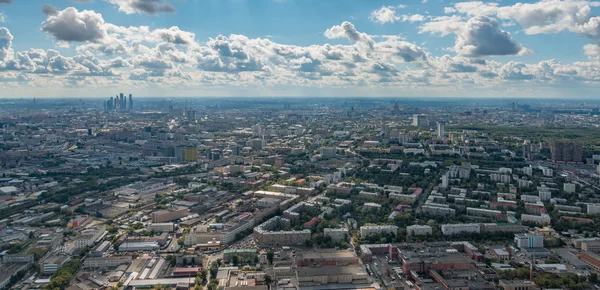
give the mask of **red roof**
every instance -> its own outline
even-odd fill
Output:
[[[316,224],[319,219],[318,217],[315,217],[313,218],[309,221],[304,224],[305,227],[310,227]]]
[[[409,188],[407,189],[413,193],[411,194],[420,195],[422,193],[423,189],[421,188]]]
[[[570,220],[578,221],[579,222],[590,223],[594,223],[594,220],[587,218],[574,217],[568,216],[561,216],[561,219]]]

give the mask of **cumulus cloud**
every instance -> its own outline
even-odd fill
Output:
[[[513,20],[523,27],[526,34],[554,34],[564,31],[568,31],[591,37],[596,37],[600,36],[600,18],[592,14],[592,7],[600,6],[600,2],[595,2],[575,0],[568,1],[560,0],[544,0],[534,3],[519,3],[509,6],[501,6],[497,3],[486,3],[478,1],[457,3],[450,7],[445,8],[445,13],[459,13],[473,16],[480,15],[494,16],[504,20]]]
[[[6,15],[1,12],[0,13],[0,23],[6,22],[7,17],[6,16]]]
[[[0,27],[0,67],[2,67],[5,62],[9,60],[13,53],[11,46],[12,46],[12,41],[14,38],[13,36],[8,29],[4,27]]]
[[[456,41],[453,49],[457,54],[476,57],[481,56],[514,55],[520,55],[529,54],[531,51],[523,47],[513,39],[511,33],[501,30],[498,23],[495,19],[484,16],[475,16],[464,22],[461,17],[454,15],[450,17],[445,16],[434,18],[433,21],[423,24],[420,29],[420,33],[436,33],[444,36],[452,33],[456,35]]]
[[[457,38],[454,49],[458,54],[469,56],[514,55],[525,54],[529,51],[523,47],[513,39],[510,33],[500,29],[496,20],[483,16],[478,16],[468,20],[465,28],[457,33]]]
[[[373,10],[369,18],[373,21],[382,24],[389,23],[393,23],[401,19],[400,18],[400,17],[396,15],[396,13],[393,6],[384,6],[374,11]]]
[[[12,2],[12,0],[0,0],[0,4],[11,4]]]
[[[374,43],[373,39],[365,33],[358,32],[352,23],[345,21],[340,25],[336,25],[326,30],[324,34],[328,39],[346,38],[354,42],[363,44],[371,48],[373,47]]]
[[[61,11],[48,9],[47,20],[42,26],[45,32],[60,41],[80,42],[76,48],[76,55],[61,55],[57,50],[41,50],[13,51],[12,44],[14,38],[6,28],[0,28],[0,81],[4,75],[7,81],[15,85],[18,79],[32,87],[82,87],[88,89],[116,86],[134,86],[150,88],[189,89],[194,92],[201,88],[298,87],[346,88],[352,90],[365,87],[366,92],[372,89],[412,90],[419,89],[438,89],[446,94],[451,90],[501,86],[505,88],[524,83],[529,87],[538,84],[559,84],[563,82],[578,82],[589,84],[600,82],[600,71],[597,58],[590,57],[588,61],[566,64],[551,60],[530,64],[518,62],[504,63],[498,60],[483,60],[481,56],[520,54],[527,52],[508,32],[501,30],[497,21],[490,16],[464,13],[437,17],[418,15],[402,15],[398,21],[422,21],[420,32],[455,36],[454,55],[434,56],[418,45],[397,37],[379,37],[359,31],[348,21],[327,29],[323,34],[329,39],[346,38],[351,44],[332,44],[296,45],[282,44],[270,39],[252,38],[242,35],[221,35],[205,40],[196,40],[194,34],[176,27],[151,29],[147,26],[124,27],[104,22],[100,15],[92,11],[77,11],[73,7]],[[587,45],[583,50],[590,56],[598,55],[599,49],[594,45]],[[66,25],[68,34],[59,28]],[[0,89],[7,88],[0,82]]]
[[[590,56],[600,56],[600,45],[598,44],[586,44],[584,47],[584,54]]]
[[[178,26],[174,26],[168,29],[157,29],[153,31],[153,34],[164,41],[169,43],[185,45],[191,44],[195,42],[194,37],[195,39],[195,34],[193,33],[180,30]]]
[[[76,8],[70,7],[60,11],[56,11],[56,13],[48,15],[47,19],[42,24],[41,30],[61,41],[70,42],[84,42],[88,41],[92,42],[96,42],[104,39],[107,35],[104,25],[104,20],[101,14],[88,10],[78,11]]]
[[[119,11],[123,12],[127,14],[134,14],[138,13],[142,14],[155,15],[159,13],[174,13],[175,9],[172,5],[165,0],[109,0],[107,1],[119,7]]]

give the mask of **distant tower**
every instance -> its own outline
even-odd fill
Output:
[[[445,135],[445,126],[444,122],[438,122],[438,127],[437,134],[439,138],[443,138]]]
[[[398,112],[399,114],[399,106],[397,102],[394,104],[393,112],[397,114]]]
[[[120,99],[119,97],[120,102],[119,100],[120,105],[119,110],[123,110],[125,104],[124,103],[124,94],[122,93],[120,93]]]
[[[110,111],[112,110],[114,102],[113,97],[110,97],[110,98],[107,105],[107,110]]]
[[[133,110],[133,103],[132,94],[129,94],[129,104],[128,108],[130,111]]]
[[[116,95],[114,101],[114,103],[113,110],[117,110],[118,109],[117,105],[119,101],[119,95]]]

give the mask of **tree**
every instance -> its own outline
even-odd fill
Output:
[[[237,266],[239,262],[239,257],[236,255],[232,257],[232,262],[234,266]]]
[[[272,249],[269,249],[266,254],[267,259],[269,263],[269,264],[273,264],[274,252]]]
[[[589,281],[592,283],[597,283],[598,281],[598,277],[597,273],[591,272],[593,273],[590,273],[589,277]]]
[[[205,269],[202,270],[202,271],[198,273],[198,275],[200,278],[202,282],[202,284],[206,284],[207,282],[208,271]]]
[[[267,286],[271,284],[273,282],[271,277],[269,275],[265,275],[264,277],[264,281]]]

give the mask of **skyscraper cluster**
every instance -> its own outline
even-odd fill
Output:
[[[133,108],[133,101],[132,94],[129,94],[129,99],[122,93],[119,94],[114,97],[110,97],[109,100],[105,101],[104,104],[104,110],[107,111],[131,111]]]

